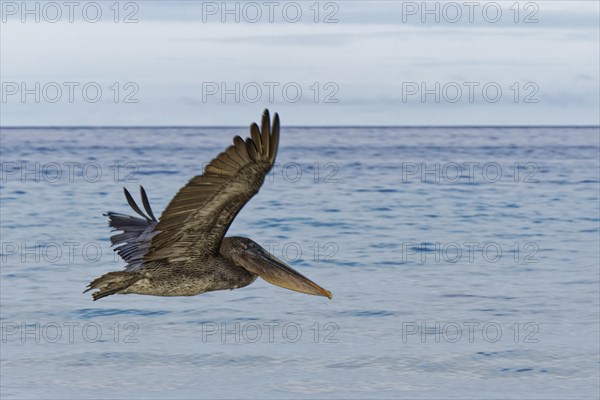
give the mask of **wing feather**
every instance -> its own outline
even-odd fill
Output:
[[[269,140],[271,134],[270,125],[270,116],[268,110],[265,110],[262,117],[261,127],[262,137],[262,142],[267,149],[270,149]]]
[[[261,134],[257,124],[253,123],[250,128],[252,140],[256,146],[258,152],[261,153],[262,151],[261,138]],[[268,147],[268,145],[265,146]]]
[[[259,159],[258,151],[254,143],[251,138],[247,138],[246,141],[246,150],[252,161],[258,161]]]
[[[124,189],[124,193],[126,197],[128,203],[133,210],[138,214],[147,220],[152,220],[148,216],[143,213],[129,192],[126,188],[122,188]]]
[[[156,217],[154,215],[151,207],[149,202],[147,194],[143,186],[140,186],[140,189],[142,200],[143,205],[148,215],[152,221],[157,221]]]
[[[275,158],[277,153],[279,140],[280,126],[280,122],[279,117],[277,113],[276,112],[274,116],[273,127],[273,133],[269,140],[270,140],[269,154],[273,157],[273,161]]]

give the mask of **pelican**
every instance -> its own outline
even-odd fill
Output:
[[[259,190],[264,181],[265,176],[273,166],[278,149],[280,125],[279,117],[275,113],[272,128],[269,113],[266,109],[262,116],[261,128],[254,122],[250,127],[250,137],[245,140],[238,136],[233,139],[233,144],[211,161],[202,174],[191,179],[172,199],[159,220],[154,217],[145,189],[140,187],[142,203],[146,213],[142,211],[125,187],[124,192],[129,205],[141,218],[108,211],[109,226],[120,232],[110,237],[113,248],[126,263],[124,271],[109,272],[92,281],[84,292],[97,289],[92,295],[94,301],[113,294],[137,294],[159,296],[192,296],[211,291],[240,288],[249,285],[259,277],[272,284],[298,292],[332,298],[332,294],[279,260],[251,239],[243,237],[224,237],[231,223],[243,207]]]

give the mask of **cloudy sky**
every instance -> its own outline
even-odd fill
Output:
[[[123,2],[77,2],[72,8],[62,3],[1,1],[0,59],[2,91],[0,122],[2,126],[142,126],[248,125],[266,107],[281,113],[288,125],[599,125],[599,2],[550,1],[510,2],[432,2],[370,1],[224,2],[167,2],[151,1]]]

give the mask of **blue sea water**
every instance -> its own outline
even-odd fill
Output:
[[[599,397],[599,244],[599,130],[588,128],[283,128],[277,164],[259,193],[238,216],[228,234],[247,235],[335,294],[333,300],[287,291],[260,280],[243,289],[209,293],[194,297],[111,296],[96,302],[81,292],[92,278],[124,266],[109,249],[109,230],[103,211],[130,212],[121,190],[124,185],[137,196],[140,183],[147,191],[158,215],[178,189],[230,143],[233,134],[247,135],[244,128],[108,128],[2,129],[1,234],[1,398],[254,398],[593,399]]]

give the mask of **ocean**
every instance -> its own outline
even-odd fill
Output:
[[[111,251],[105,211],[131,213],[121,189],[126,186],[139,200],[139,186],[144,185],[157,216],[184,184],[230,144],[234,135],[248,136],[247,128],[1,128],[1,380],[1,398],[77,399],[82,398],[255,398],[596,399],[599,395],[599,291],[600,277],[599,128],[589,127],[429,127],[350,127],[308,128],[283,126],[277,162],[261,190],[238,215],[228,234],[249,237],[334,294],[332,300],[289,291],[259,280],[245,288],[186,297],[115,295],[93,302],[89,293],[81,293],[92,278],[125,266]]]

